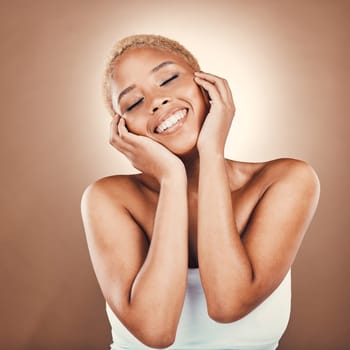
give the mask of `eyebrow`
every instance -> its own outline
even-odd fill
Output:
[[[171,64],[175,64],[177,62],[169,61],[164,61],[155,67],[149,72],[154,73],[158,71],[163,68],[163,67]],[[121,98],[127,94],[135,88],[137,86],[134,84],[129,86],[123,90],[121,92],[118,97],[118,103],[120,102]]]
[[[158,71],[162,68],[167,65],[174,64],[176,63],[172,61],[166,61],[164,62],[163,62],[158,65],[151,70],[152,73],[154,73]]]

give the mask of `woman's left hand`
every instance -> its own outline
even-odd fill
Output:
[[[231,91],[228,82],[224,79],[211,74],[200,72],[195,72],[195,82],[207,91],[209,96],[211,105],[208,115],[207,115],[198,138],[197,147],[200,154],[203,152],[213,152],[219,154],[223,154],[226,140],[235,112],[235,106],[233,100]]]

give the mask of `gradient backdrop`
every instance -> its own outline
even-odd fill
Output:
[[[292,157],[307,160],[318,172],[322,187],[320,205],[293,267],[293,298],[290,324],[281,342],[280,350],[344,350],[350,347],[349,215],[350,81],[350,1],[272,1],[131,1],[45,1],[0,1],[1,164],[0,183],[1,202],[0,219],[1,241],[0,250],[0,348],[8,350],[107,350],[110,342],[109,326],[104,311],[104,302],[91,266],[80,216],[80,198],[85,187],[97,178],[132,170],[123,156],[117,153],[108,143],[110,121],[101,96],[101,79],[105,58],[114,42],[123,36],[138,33],[152,33],[165,35],[180,41],[197,55],[203,70],[226,77],[230,82],[237,107],[237,112],[226,150],[227,156],[238,160],[261,161],[279,157]]]

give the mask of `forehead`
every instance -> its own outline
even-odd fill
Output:
[[[113,68],[112,75],[117,90],[121,90],[129,85],[134,84],[139,80],[143,80],[147,76],[152,73],[152,69],[159,65],[161,62],[171,61],[186,70],[193,70],[183,58],[177,54],[159,49],[146,47],[129,48],[120,56],[116,60]]]

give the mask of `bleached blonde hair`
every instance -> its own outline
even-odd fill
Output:
[[[182,45],[176,41],[163,36],[150,34],[144,34],[140,35],[134,35],[123,38],[116,43],[112,49],[107,61],[103,78],[103,96],[108,110],[111,115],[114,116],[116,112],[113,106],[113,94],[112,90],[113,72],[116,60],[128,49],[138,47],[148,47],[177,54],[185,60],[195,71],[199,71],[200,67],[196,58]]]

